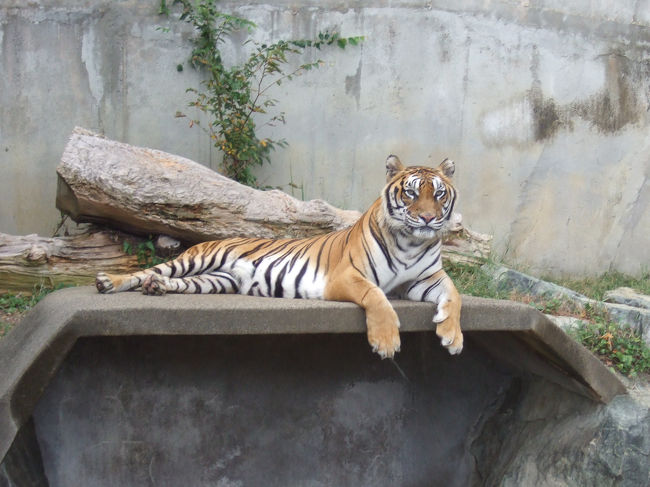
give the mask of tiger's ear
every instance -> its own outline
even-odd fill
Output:
[[[446,177],[451,178],[455,172],[455,165],[454,161],[447,158],[446,158],[440,163],[439,168]]]
[[[386,161],[386,176],[387,182],[390,182],[395,175],[405,169],[404,165],[401,162],[397,156],[393,155],[389,155]]]

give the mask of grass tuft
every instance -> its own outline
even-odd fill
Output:
[[[56,290],[66,287],[65,285],[59,285],[53,288],[41,285],[35,287],[31,295],[25,295],[20,293],[16,294],[9,293],[0,296],[0,338],[6,335],[20,320],[23,314],[34,306],[48,294]]]
[[[446,272],[452,280],[460,293],[473,296],[483,297],[497,299],[509,299],[510,293],[506,291],[497,289],[493,284],[490,276],[485,273],[479,265],[455,263],[446,262],[444,267]]]
[[[600,276],[580,279],[563,279],[545,278],[543,279],[571,289],[588,297],[602,302],[605,292],[620,287],[629,287],[642,294],[650,295],[650,272],[645,272],[639,277],[634,277],[618,272],[607,272]]]
[[[650,373],[650,349],[639,334],[633,329],[621,326],[608,320],[597,320],[593,322],[581,322],[579,327],[569,330],[569,334],[591,351],[600,357],[601,361],[621,373],[630,377],[636,377],[639,373]]]

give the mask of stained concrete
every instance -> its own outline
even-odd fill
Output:
[[[311,38],[326,29],[367,37],[362,46],[308,53],[290,61],[292,67],[321,58],[325,65],[271,90],[279,111],[286,113],[286,124],[260,128],[260,136],[287,140],[290,145],[271,154],[272,162],[256,172],[262,185],[279,186],[307,199],[322,198],[339,207],[363,211],[377,196],[384,181],[383,160],[393,152],[410,164],[435,164],[447,156],[457,161],[456,183],[461,195],[458,206],[469,228],[495,235],[494,252],[538,275],[598,274],[611,269],[640,274],[650,261],[650,143],[649,134],[650,1],[475,1],[436,0],[352,1],[277,1],[219,1],[219,8],[254,21],[259,27],[253,38],[262,43],[287,38]],[[200,86],[200,74],[186,65],[181,73],[176,68],[189,57],[191,27],[174,17],[158,16],[160,1],[5,0],[0,7],[0,147],[3,176],[0,180],[0,232],[49,235],[60,217],[53,204],[56,190],[55,168],[74,125],[83,126],[128,143],[165,150],[217,169],[221,156],[200,128],[190,128],[188,120],[201,115],[187,106],[191,98],[185,89]],[[247,49],[236,42],[225,45],[225,58],[241,61]]]
[[[477,470],[470,447],[511,386],[511,381],[536,377],[596,402],[607,402],[625,390],[619,380],[595,358],[534,309],[514,303],[464,297],[462,320],[467,345],[459,357],[450,357],[439,345],[430,321],[435,307],[426,303],[394,301],[402,326],[402,350],[394,363],[380,360],[366,344],[363,312],[351,303],[230,296],[182,296],[149,297],[134,293],[99,295],[91,287],[61,290],[45,298],[0,344],[0,444],[3,460],[0,477],[21,486],[20,465],[38,466],[29,470],[50,485],[152,485],[157,484],[230,485],[430,485],[430,478],[444,479],[444,485],[465,485],[476,480]]]

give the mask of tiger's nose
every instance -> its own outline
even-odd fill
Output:
[[[427,224],[431,222],[435,217],[435,215],[426,213],[427,214],[420,214],[420,218],[422,218]]]

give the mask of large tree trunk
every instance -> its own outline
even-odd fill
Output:
[[[309,236],[345,228],[357,220],[361,213],[338,209],[321,200],[300,201],[278,190],[262,191],[242,185],[190,160],[156,150],[137,147],[107,139],[83,129],[76,127],[65,149],[57,172],[59,176],[56,206],[78,222],[102,223],[135,234],[166,234],[188,243],[239,236],[277,238]]]

